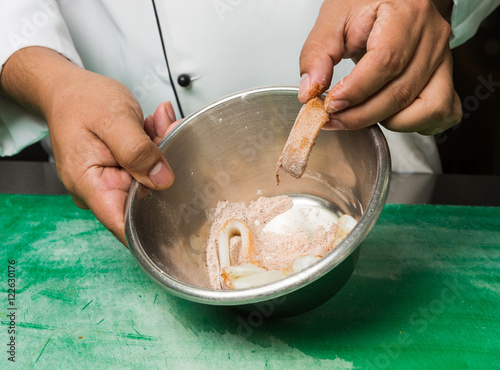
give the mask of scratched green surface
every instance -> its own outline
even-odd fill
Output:
[[[259,315],[250,316],[225,309],[194,304],[169,295],[149,280],[138,267],[130,254],[88,212],[76,208],[68,196],[0,195],[1,284],[0,311],[0,368],[114,368],[118,369],[155,368],[203,369],[208,368],[344,368],[450,369],[473,368],[491,369],[500,366],[500,208],[388,205],[365,242],[357,269],[351,279],[336,297],[317,309],[298,317],[261,323]],[[16,260],[16,364],[8,362],[7,277],[7,260]]]

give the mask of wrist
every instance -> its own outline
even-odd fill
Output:
[[[53,103],[54,98],[58,90],[67,84],[68,76],[82,69],[74,64],[56,51],[47,48],[34,46],[21,49],[17,51],[8,59],[3,68],[0,77],[0,84],[2,93],[26,108],[36,113],[46,117]]]

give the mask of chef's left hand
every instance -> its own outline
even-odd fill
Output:
[[[324,0],[319,16],[303,47],[300,59],[301,81],[299,100],[304,103],[328,89],[332,77],[334,66],[344,58],[352,58],[358,62],[350,74],[332,88],[325,99],[325,108],[330,114],[330,121],[324,128],[345,129],[357,129],[380,122],[390,130],[405,132],[415,131],[427,135],[436,134],[460,122],[462,112],[460,99],[454,89],[452,74],[452,58],[449,46],[450,25],[444,19],[430,0]],[[450,0],[437,0],[441,9],[451,5]]]
[[[176,124],[174,109],[170,103],[161,103],[152,116],[148,116],[144,121],[142,109],[130,90],[116,80],[82,69],[54,50],[43,47],[33,46],[17,50],[3,66],[0,77],[0,92],[45,118],[48,124],[54,156],[59,176],[78,207],[90,209],[101,222],[106,227],[125,245],[124,209],[129,188],[134,178],[150,188],[158,190],[168,188],[175,179],[166,159],[156,145]]]

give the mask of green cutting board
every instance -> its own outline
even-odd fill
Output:
[[[387,205],[377,223],[363,244],[360,260],[351,279],[335,297],[317,309],[296,317],[265,322],[260,313],[244,314],[229,309],[195,304],[170,295],[146,277],[129,252],[87,211],[78,209],[67,196],[0,195],[0,295],[0,368],[39,368],[56,369],[97,368],[134,369],[138,368],[199,369],[296,368],[427,369],[500,368],[500,208]],[[15,299],[9,295],[9,265],[16,292]]]

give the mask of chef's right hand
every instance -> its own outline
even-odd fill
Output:
[[[299,100],[304,103],[327,90],[332,77],[334,66],[344,58],[352,58],[358,63],[347,77],[332,87],[325,99],[325,108],[330,114],[330,121],[325,127],[340,129],[357,129],[380,122],[390,130],[404,132],[417,132],[427,135],[436,134],[460,122],[462,112],[460,99],[454,89],[452,74],[452,57],[448,42],[451,28],[434,4],[438,5],[443,13],[452,6],[451,0],[332,0],[324,0],[318,18],[302,49],[300,64],[302,78],[299,93]]]
[[[144,121],[141,107],[131,92],[123,85],[115,80],[81,69],[56,52],[46,48],[30,47],[16,52],[5,64],[1,78],[3,91],[20,103],[43,115],[49,124],[51,142],[58,173],[62,181],[79,207],[89,208],[102,223],[107,228],[125,245],[124,210],[127,194],[133,178],[151,189],[165,189],[173,183],[174,176],[166,160],[155,143],[161,139],[175,120],[175,114],[170,103],[162,104],[154,115]]]

